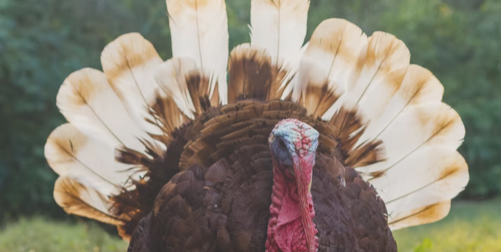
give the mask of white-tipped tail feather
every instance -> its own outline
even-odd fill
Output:
[[[285,66],[293,64],[299,54],[305,38],[307,27],[307,16],[310,2],[307,0],[251,0],[251,45],[267,49],[272,58],[272,62],[278,66]]]
[[[251,0],[251,22],[250,26],[251,40],[251,45],[259,48],[263,48],[267,50],[271,57],[272,63],[279,68],[287,69],[288,73],[281,84],[283,88],[291,79],[296,72],[299,66],[299,60],[306,49],[303,45],[307,30],[307,19],[310,0]],[[283,94],[283,98],[289,95],[295,82],[293,79],[290,85],[287,86]]]
[[[87,186],[92,187],[104,195],[108,195],[119,192],[123,187],[127,186],[125,182],[128,181],[130,174],[124,171],[131,167],[115,161],[115,144],[112,142],[85,135],[71,124],[67,123],[55,129],[49,137],[45,146],[45,156],[49,164],[58,175],[70,177]]]
[[[57,106],[66,119],[81,131],[90,136],[99,136],[104,137],[115,143],[115,145],[123,145],[141,152],[144,152],[144,146],[138,139],[150,139],[144,130],[138,127],[138,125],[126,110],[123,104],[109,85],[104,73],[94,69],[89,68],[85,68],[71,74],[64,82],[60,88],[57,98]]]
[[[310,77],[319,78],[325,78],[325,81],[317,80],[311,83],[322,83],[327,82],[330,90],[335,90],[336,94],[343,95],[347,90],[349,85],[356,81],[356,77],[359,71],[357,67],[359,56],[366,47],[367,43],[367,38],[360,28],[353,24],[341,19],[329,19],[322,22],[315,30],[307,48],[302,57],[298,74],[298,84],[299,88],[295,88],[292,94],[292,99],[297,102],[300,98],[300,94],[303,93]],[[343,102],[341,101],[334,104],[339,106],[328,111],[331,117]],[[314,68],[317,73],[313,76],[310,70]]]
[[[389,224],[392,230],[395,230],[407,227],[421,225],[434,222],[446,217],[450,210],[451,204],[451,200],[446,201],[437,203],[436,204],[428,205],[411,210],[402,212],[398,215],[393,215],[391,221],[390,219]]]
[[[120,225],[125,222],[118,217],[108,212],[112,205],[108,202],[107,195],[101,193],[92,187],[86,186],[75,179],[61,176],[56,180],[54,188],[54,198],[57,204],[63,208],[67,213],[81,216],[97,220],[106,223],[114,225]]]
[[[205,71],[212,73],[211,96],[216,82],[218,82],[219,94],[222,104],[226,104],[227,90],[226,72],[227,68],[229,50],[228,45],[229,36],[228,33],[226,7],[224,0],[167,0],[167,8],[169,15],[173,57],[183,58],[185,57],[194,59],[198,67]]]
[[[106,46],[101,55],[101,61],[104,72],[111,87],[118,96],[130,114],[144,131],[157,133],[160,131],[152,125],[145,122],[144,118],[151,118],[147,112],[157,93],[162,92],[154,78],[154,74],[159,65],[163,62],[156,51],[152,44],[137,33],[130,33],[121,36]]]

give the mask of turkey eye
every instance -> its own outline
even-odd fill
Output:
[[[284,150],[287,150],[287,148],[284,142],[282,141],[284,140],[279,139],[278,143],[280,148]]]

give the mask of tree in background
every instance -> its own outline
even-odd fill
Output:
[[[47,137],[54,127],[64,121],[54,104],[59,86],[70,73],[80,68],[89,66],[101,69],[99,60],[101,51],[107,43],[124,33],[136,31],[143,33],[157,45],[163,57],[170,57],[170,42],[165,7],[163,1],[151,0],[132,1],[124,0],[0,0],[0,119],[0,179],[0,217],[39,212],[64,213],[55,205],[52,195],[53,187],[56,176],[46,164],[43,152],[43,147]]]
[[[153,43],[164,59],[171,57],[168,20],[164,0],[0,0],[0,217],[15,217],[22,214],[43,213],[61,217],[62,211],[55,204],[52,197],[52,188],[56,177],[45,162],[43,147],[50,132],[64,120],[55,106],[55,99],[59,86],[71,72],[87,66],[101,69],[99,61],[101,51],[107,43],[124,33],[139,32]],[[501,17],[501,1],[492,0],[311,0],[308,37],[320,21],[330,17],[344,18],[359,25],[369,35],[376,30],[383,30],[394,34],[406,43],[412,53],[411,62],[429,68],[445,86],[445,102],[457,109],[464,121],[467,133],[465,142],[460,150],[470,166],[471,181],[462,197],[486,197],[498,194],[501,190],[501,163],[497,160],[501,152]],[[227,0],[230,38],[230,49],[238,44],[249,41],[248,31],[250,0]]]

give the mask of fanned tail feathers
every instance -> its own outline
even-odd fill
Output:
[[[321,117],[329,120],[342,132],[339,137],[341,150],[346,156],[345,164],[354,167],[375,187],[387,206],[390,228],[395,229],[436,221],[446,216],[450,205],[450,200],[463,190],[469,180],[468,167],[462,156],[456,152],[464,137],[465,131],[464,126],[458,114],[441,101],[444,86],[427,70],[418,66],[409,64],[410,54],[404,43],[392,35],[376,31],[368,40],[358,27],[344,20],[332,19],[325,21],[318,26],[302,59],[298,73],[299,82],[294,88],[292,98],[308,108],[309,112],[316,115],[318,108],[330,107]],[[331,94],[319,93],[321,86],[328,86],[321,91],[330,90]],[[309,86],[318,92],[309,95]],[[325,97],[333,97],[328,103]],[[317,73],[312,74],[313,67]]]
[[[390,228],[395,229],[437,221],[448,214],[451,199],[463,190],[468,181],[468,166],[457,150],[466,132],[459,115],[442,101],[443,87],[430,71],[410,63],[410,54],[404,43],[390,34],[378,32],[368,37],[355,25],[341,19],[327,19],[316,28],[309,42],[303,47],[309,0],[251,0],[251,43],[238,46],[228,53],[228,30],[225,4],[223,0],[167,0],[174,58],[163,62],[151,43],[136,33],[123,35],[105,47],[101,57],[104,72],[86,68],[71,74],[61,86],[57,99],[59,109],[69,122],[55,129],[46,142],[45,155],[49,164],[60,177],[56,182],[54,194],[57,203],[70,213],[118,225],[124,238],[128,237],[141,218],[151,210],[156,193],[163,185],[163,180],[170,178],[180,170],[162,170],[163,164],[182,161],[180,167],[198,160],[188,160],[179,153],[166,154],[168,145],[181,149],[188,143],[181,127],[214,107],[244,99],[263,100],[285,99],[294,101],[305,107],[307,116],[325,119],[335,140],[324,144],[338,147],[345,165],[354,168],[375,187],[386,204]]]

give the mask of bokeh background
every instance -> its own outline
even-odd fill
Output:
[[[114,229],[79,218],[68,216],[55,204],[51,193],[56,176],[44,160],[43,149],[47,136],[56,126],[64,122],[55,105],[56,94],[61,83],[71,72],[88,66],[100,69],[100,54],[105,45],[123,33],[138,32],[151,41],[164,59],[171,57],[170,33],[164,0],[0,0],[0,252],[23,251],[31,252],[52,251],[125,251],[126,245],[116,235]],[[501,68],[501,0],[311,0],[307,39],[322,20],[332,17],[344,18],[358,25],[369,35],[378,29],[395,35],[406,43],[412,54],[411,62],[429,68],[445,86],[445,101],[459,112],[466,127],[466,139],[460,150],[470,166],[471,179],[466,189],[453,203],[451,214],[444,220],[435,224],[395,232],[400,251],[501,251],[501,201],[498,197],[501,191]],[[227,0],[230,40],[230,47],[249,41],[248,31],[250,0]]]

